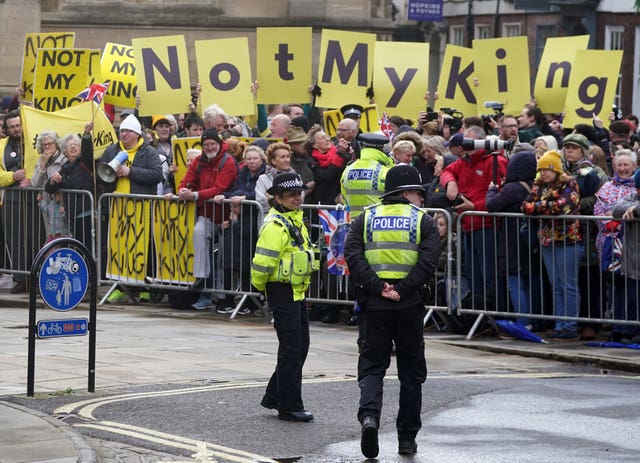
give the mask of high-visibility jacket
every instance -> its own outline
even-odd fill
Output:
[[[360,158],[355,161],[346,167],[341,177],[341,191],[343,199],[350,213],[352,219],[356,217],[363,212],[365,207],[379,202],[379,196],[384,192],[386,175],[388,171],[394,164],[393,159],[381,151],[371,148],[362,148]]]
[[[297,210],[283,213],[271,208],[263,223],[257,243],[251,270],[251,282],[260,291],[265,291],[269,282],[287,283],[292,285],[294,302],[302,300],[310,283],[310,275],[318,269],[319,263],[315,255],[315,250],[310,240],[307,228],[303,222],[303,210]]]
[[[373,270],[381,280],[400,279],[405,277],[419,260],[418,246],[421,240],[421,229],[420,225],[424,212],[419,208],[413,205],[400,203],[401,204],[380,204],[365,209],[364,228],[364,241],[365,257]]]

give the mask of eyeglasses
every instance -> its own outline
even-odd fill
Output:
[[[42,147],[47,148],[53,146],[57,145],[56,144],[55,142],[44,142],[46,143],[42,143]]]

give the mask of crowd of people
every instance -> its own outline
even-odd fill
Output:
[[[194,104],[187,113],[139,117],[136,108],[119,112],[118,141],[107,149],[97,163],[109,163],[122,152],[128,153],[109,184],[96,176],[91,140],[92,124],[88,121],[83,135],[57,134],[54,127],[39,134],[35,144],[39,157],[32,177],[25,177],[21,123],[17,98],[5,97],[2,101],[3,114],[2,133],[7,139],[0,169],[0,184],[4,189],[2,221],[4,242],[3,269],[24,271],[39,244],[26,242],[73,235],[89,246],[92,240],[89,201],[71,201],[60,196],[59,189],[79,189],[98,197],[102,192],[161,195],[197,202],[197,219],[194,225],[194,291],[216,287],[209,244],[242,215],[241,200],[256,200],[265,214],[275,201],[269,192],[277,174],[297,173],[305,184],[304,204],[344,205],[352,220],[378,200],[384,190],[386,173],[394,165],[413,165],[419,172],[425,189],[423,207],[445,209],[455,217],[464,211],[521,212],[527,216],[560,215],[611,216],[618,205],[637,197],[638,120],[634,115],[606,121],[594,116],[592,123],[562,128],[562,115],[544,115],[534,103],[524,107],[519,115],[456,118],[443,111],[434,119],[430,111],[421,112],[414,121],[393,115],[382,132],[364,134],[359,130],[363,107],[346,103],[333,138],[322,127],[319,109],[306,104],[258,105],[258,121],[253,125],[213,104],[201,110]],[[500,221],[474,214],[461,216],[461,235],[454,238],[462,250],[463,275],[475,301],[520,314],[516,321],[527,327],[539,328],[540,321],[526,317],[542,305],[536,287],[547,287],[555,316],[574,317],[605,313],[586,306],[585,289],[618,319],[638,319],[631,309],[637,299],[637,281],[624,258],[630,239],[625,220],[577,221],[543,221],[522,240],[509,239],[522,232],[523,225],[507,219]],[[202,149],[188,152],[190,165],[180,183],[176,184],[171,140],[176,137],[201,137]],[[592,326],[559,320],[548,337],[560,340],[594,336]],[[209,292],[202,292],[192,308],[229,312],[235,304],[232,296],[214,300]],[[254,241],[243,250],[253,255],[260,222],[257,218],[239,228],[236,242]],[[327,305],[311,314],[328,323],[353,322],[352,312],[341,317],[339,306]],[[631,325],[616,325],[613,335],[617,339],[634,338],[638,331]],[[28,288],[23,274],[15,273],[12,292],[23,292]],[[22,187],[44,188],[23,207]],[[496,149],[476,149],[468,140],[496,140]],[[118,289],[109,296],[113,302],[131,295]],[[44,232],[22,234],[24,223]],[[214,207],[228,198],[236,207]],[[250,290],[247,268],[241,289]],[[600,284],[603,272],[616,285]],[[40,213],[41,225],[28,219]],[[255,310],[255,304],[249,304],[240,313]],[[442,238],[453,233],[440,226]],[[238,137],[252,137],[253,142],[240,141]],[[143,290],[138,295],[143,302],[148,295]],[[237,261],[244,268],[249,260]]]

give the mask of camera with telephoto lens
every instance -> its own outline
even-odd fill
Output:
[[[513,148],[514,142],[513,140],[489,139],[482,139],[478,140],[469,138],[464,138],[460,146],[466,150],[471,150],[482,149],[488,151],[495,151],[505,149],[503,150],[509,151]]]

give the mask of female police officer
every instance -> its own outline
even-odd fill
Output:
[[[309,320],[304,298],[310,282],[310,274],[316,270],[318,265],[300,207],[302,203],[302,192],[307,189],[299,175],[287,172],[276,175],[271,187],[266,191],[273,196],[275,203],[265,218],[258,240],[252,264],[251,275],[252,284],[261,292],[265,292],[269,306],[273,310],[274,324],[279,342],[276,368],[270,380],[261,403],[264,408],[277,409],[281,420],[306,422],[313,419],[313,415],[304,409],[301,393],[302,370],[309,347]]]
[[[356,291],[358,303],[363,310],[363,339],[358,365],[358,380],[361,391],[358,418],[362,424],[361,447],[364,457],[375,458],[378,454],[378,429],[382,406],[383,380],[390,361],[392,341],[396,347],[398,377],[401,382],[399,408],[396,423],[399,444],[398,451],[402,454],[414,454],[418,449],[414,438],[421,427],[422,384],[427,374],[425,358],[422,321],[424,306],[421,295],[421,287],[433,277],[440,253],[440,240],[434,220],[419,208],[423,200],[424,189],[417,169],[408,165],[398,165],[389,170],[386,177],[385,192],[381,197],[383,203],[369,207],[352,222],[345,248],[345,255],[352,280],[357,287]]]

